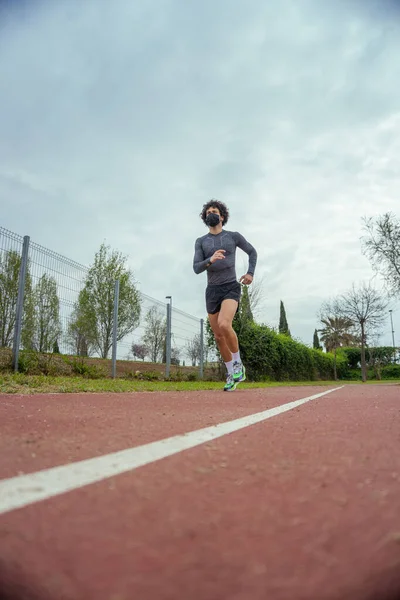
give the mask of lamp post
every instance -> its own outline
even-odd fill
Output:
[[[392,313],[392,309],[389,310],[389,311],[391,323],[392,342],[393,343],[394,353],[394,362],[396,362],[396,352],[394,334],[393,324]]]
[[[167,305],[167,309],[166,344],[166,378],[170,377],[171,355],[171,332],[172,326],[171,328],[172,314],[172,296],[166,296],[166,299],[170,301]]]

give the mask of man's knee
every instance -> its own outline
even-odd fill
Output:
[[[227,319],[222,318],[222,319],[218,321],[218,326],[220,330],[222,335],[224,336],[230,332],[232,328],[232,323]]]

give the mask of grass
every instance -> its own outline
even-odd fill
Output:
[[[56,393],[89,393],[146,392],[173,391],[222,390],[223,382],[200,381],[192,382],[178,382],[150,381],[115,379],[87,379],[80,377],[69,377],[37,375],[37,376],[18,374],[0,374],[0,393],[13,394]],[[350,385],[362,385],[362,381],[303,381],[301,382],[247,382],[240,384],[240,389],[292,386],[321,386]],[[388,380],[379,381],[371,380],[369,384],[400,383],[400,381]]]

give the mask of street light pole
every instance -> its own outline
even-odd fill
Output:
[[[392,342],[393,343],[394,353],[394,362],[396,362],[396,351],[394,335],[393,323],[392,314],[392,309],[389,310],[389,311],[391,323]]]
[[[171,359],[171,340],[172,318],[172,296],[166,296],[166,299],[170,301],[167,304],[167,312],[166,335],[166,369],[165,374],[168,379],[170,375]]]

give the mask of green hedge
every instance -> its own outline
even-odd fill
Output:
[[[381,367],[380,372],[381,379],[384,380],[396,379],[396,380],[400,379],[400,365],[394,365],[390,365]],[[349,381],[362,381],[361,369],[352,369],[348,368],[343,371],[340,378]],[[373,368],[367,368],[367,380],[377,380],[378,378],[376,372]]]
[[[258,381],[267,380],[285,381],[330,380],[334,378],[334,358],[332,354],[309,348],[285,335],[276,333],[267,326],[249,323],[240,334],[240,343],[241,355],[245,363],[249,379]],[[337,373],[339,378],[344,375],[347,369],[346,361],[342,355],[337,357]]]
[[[381,347],[371,348],[365,347],[365,353],[366,361],[370,361],[372,355],[373,358],[378,359],[384,366],[389,365],[392,363],[395,350],[393,347]],[[346,347],[340,348],[340,352],[342,352],[346,357],[347,362],[350,369],[357,369],[359,364],[361,363],[361,348],[355,347]]]
[[[388,365],[381,368],[381,379],[400,379],[400,365],[396,364],[391,364],[393,365]],[[370,378],[372,379],[376,378],[375,374],[372,370]]]

